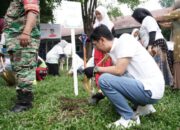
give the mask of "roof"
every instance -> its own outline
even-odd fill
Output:
[[[129,15],[130,16],[125,16],[117,17],[115,21],[113,21],[115,29],[116,31],[118,29],[131,28],[139,27],[141,25],[135,20],[134,19],[134,18]]]
[[[62,37],[69,36],[71,35],[71,29],[69,28],[64,28],[64,26],[61,26],[61,33]],[[75,35],[82,34],[84,32],[83,28],[79,28],[75,29]]]
[[[126,16],[117,17],[114,21],[113,20],[115,27],[115,29],[118,29],[131,28],[139,27],[140,25],[140,23],[139,23],[130,15]],[[161,9],[152,11],[151,12],[154,18],[156,18],[165,14],[168,13],[170,8],[165,8]]]

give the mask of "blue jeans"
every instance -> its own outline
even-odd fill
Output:
[[[143,106],[147,104],[153,104],[157,102],[159,100],[154,99],[150,99],[152,94],[150,90],[144,90],[144,88],[143,84],[139,81],[131,77],[131,78],[124,75],[125,76],[116,76],[111,74],[105,73],[101,75],[99,79],[99,83],[100,87],[103,92],[113,104],[115,107],[117,112],[126,119],[131,119],[134,113],[132,109],[128,104],[127,99],[136,105],[140,105]]]

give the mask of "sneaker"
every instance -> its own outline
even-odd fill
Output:
[[[115,122],[108,125],[107,128],[118,128],[116,127],[121,128],[123,129],[132,127],[138,125],[140,125],[140,119],[138,115],[137,114],[136,118],[127,120],[122,117],[118,120]]]
[[[147,104],[149,105],[142,106],[138,106],[136,112],[138,114],[142,116],[143,116],[157,112],[156,111],[156,110],[153,106],[152,104]]]

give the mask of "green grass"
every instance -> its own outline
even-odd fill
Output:
[[[106,99],[102,100],[98,105],[94,106],[89,105],[87,101],[88,95],[83,89],[81,81],[83,77],[79,77],[79,95],[74,97],[73,82],[73,78],[69,77],[65,73],[60,77],[53,77],[49,76],[43,81],[38,83],[38,85],[34,88],[34,92],[35,96],[34,105],[33,109],[25,112],[19,113],[13,113],[8,110],[13,106],[16,97],[15,88],[11,87],[7,87],[5,82],[0,78],[0,129],[3,130],[66,130],[106,130],[105,126],[109,123],[116,121],[119,117],[111,103]],[[141,117],[141,125],[136,127],[131,128],[131,130],[180,130],[180,92],[172,92],[167,86],[164,98],[157,104],[155,106],[157,112],[154,114],[145,117]]]

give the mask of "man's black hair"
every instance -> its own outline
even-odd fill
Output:
[[[90,37],[90,40],[93,41],[99,41],[101,37],[103,37],[107,39],[108,40],[113,40],[114,37],[113,36],[111,32],[107,27],[108,26],[106,26],[102,24],[102,25],[99,26],[94,29]]]

